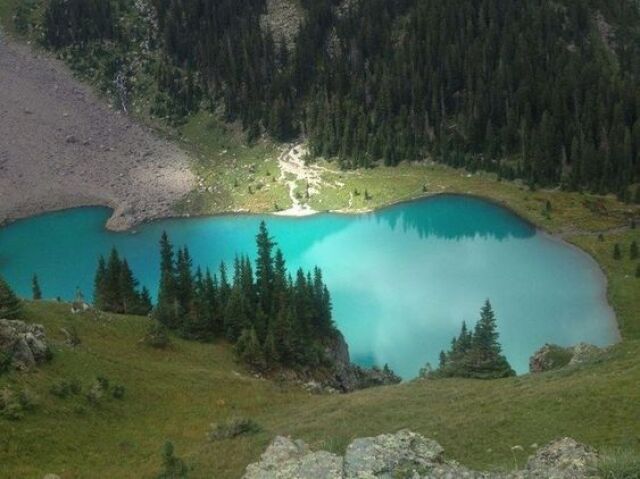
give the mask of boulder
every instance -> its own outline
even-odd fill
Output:
[[[342,466],[343,460],[338,456],[325,451],[311,452],[304,441],[296,441],[280,436],[275,438],[262,456],[260,462],[248,466],[244,478],[250,479],[342,479]]]
[[[347,448],[344,458],[325,451],[312,452],[304,442],[277,436],[258,462],[247,467],[244,479],[393,479],[399,477],[417,479],[586,479],[591,477],[592,466],[598,458],[597,453],[590,448],[569,438],[559,439],[540,449],[529,460],[524,470],[509,472],[482,472],[470,470],[454,461],[444,460],[442,447],[436,442],[406,429],[393,434],[384,434],[376,437],[355,439]]]
[[[563,347],[552,344],[546,344],[536,352],[529,360],[529,369],[531,373],[539,373],[562,368],[566,366],[573,366],[589,362],[603,353],[602,349],[590,344],[581,343],[572,347]]]
[[[344,478],[351,479],[387,477],[394,477],[393,472],[404,471],[416,471],[429,469],[435,464],[442,464],[444,449],[436,442],[420,435],[407,430],[403,430],[395,434],[386,434],[375,437],[355,439],[347,448],[344,461]]]
[[[0,319],[0,351],[11,358],[12,365],[17,369],[22,370],[26,370],[49,359],[50,355],[50,350],[47,343],[44,327],[38,324],[30,324],[17,320],[10,320]]]
[[[598,460],[598,454],[591,448],[577,442],[573,439],[566,437],[555,441],[537,451],[535,455],[531,457],[527,463],[525,470],[515,477],[517,478],[534,479],[580,479],[590,477],[590,472],[594,463]]]

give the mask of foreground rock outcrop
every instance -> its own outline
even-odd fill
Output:
[[[38,364],[46,361],[50,358],[51,354],[46,337],[44,327],[38,324],[28,324],[23,321],[0,319],[0,353],[9,358],[12,367],[19,370],[27,370]]]
[[[579,479],[593,477],[590,472],[598,457],[595,451],[569,438],[557,440],[539,450],[529,460],[524,469],[512,472],[479,472],[468,469],[454,461],[444,460],[444,449],[436,442],[406,429],[395,434],[387,434],[369,438],[356,439],[347,448],[345,455],[341,456],[324,451],[311,451],[305,442],[277,436],[258,462],[247,467],[244,479],[372,479],[376,478],[445,479],[470,478],[477,479]]]
[[[529,360],[529,369],[531,373],[540,373],[557,369],[567,366],[574,366],[588,362],[603,354],[604,350],[593,345],[584,343],[580,343],[575,346],[569,347],[564,347],[553,344],[546,344],[536,352]]]

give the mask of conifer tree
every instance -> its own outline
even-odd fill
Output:
[[[613,259],[618,260],[620,260],[622,257],[621,249],[619,244],[617,242],[614,246],[613,253]]]
[[[8,284],[1,276],[0,278],[0,319],[6,319],[10,320],[19,319],[22,314],[22,306],[20,301]]]
[[[276,244],[269,235],[265,222],[261,221],[256,239],[257,250],[256,267],[256,280],[257,294],[260,307],[265,313],[270,314],[273,312],[273,290],[275,277],[274,276],[274,261],[272,253],[273,249]]]
[[[35,273],[32,278],[32,294],[33,300],[37,301],[42,299],[42,292],[39,283],[38,277]]]
[[[630,249],[630,259],[634,260],[638,258],[639,253],[638,249],[638,245],[636,241],[635,240],[631,242]]]
[[[166,232],[163,232],[160,242],[160,284],[159,284],[157,305],[154,313],[157,320],[165,326],[169,328],[173,328],[178,326],[179,315],[180,311],[177,298],[176,271],[174,259],[173,247],[168,238]]]
[[[243,330],[235,346],[235,351],[238,358],[251,367],[259,371],[264,370],[266,366],[264,355],[254,327]]]

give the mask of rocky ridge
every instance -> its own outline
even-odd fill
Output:
[[[592,449],[569,438],[559,439],[540,449],[530,458],[524,469],[510,472],[480,472],[471,470],[454,461],[444,460],[444,449],[435,441],[408,430],[402,430],[395,434],[385,434],[375,437],[355,439],[347,448],[344,457],[325,451],[313,451],[302,441],[279,436],[274,439],[259,461],[247,467],[244,479],[373,479],[377,478],[442,479],[467,478],[476,479],[579,479],[592,477],[592,469],[599,455]]]

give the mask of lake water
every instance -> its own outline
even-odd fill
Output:
[[[128,260],[137,278],[155,294],[159,273],[158,239],[165,229],[175,246],[188,245],[195,263],[215,269],[222,259],[230,263],[236,253],[255,254],[254,238],[260,221],[264,219],[285,255],[289,268],[320,266],[333,297],[334,319],[349,343],[353,361],[363,365],[387,363],[404,378],[412,378],[427,361],[436,364],[439,350],[448,348],[451,338],[458,333],[462,320],[474,325],[484,300],[490,298],[496,312],[504,352],[518,373],[526,372],[529,356],[547,341],[569,346],[582,340],[604,346],[618,340],[613,310],[607,305],[604,278],[597,264],[587,255],[542,233],[501,207],[477,199],[460,196],[440,196],[361,215],[324,214],[300,219],[255,215],[163,220],[139,227],[135,233],[106,232],[104,225],[111,212],[103,208],[83,208],[48,214],[21,221],[0,229],[0,272],[22,296],[29,297],[31,276],[37,272],[45,297],[72,299],[77,286],[90,298],[97,259],[115,246]]]

